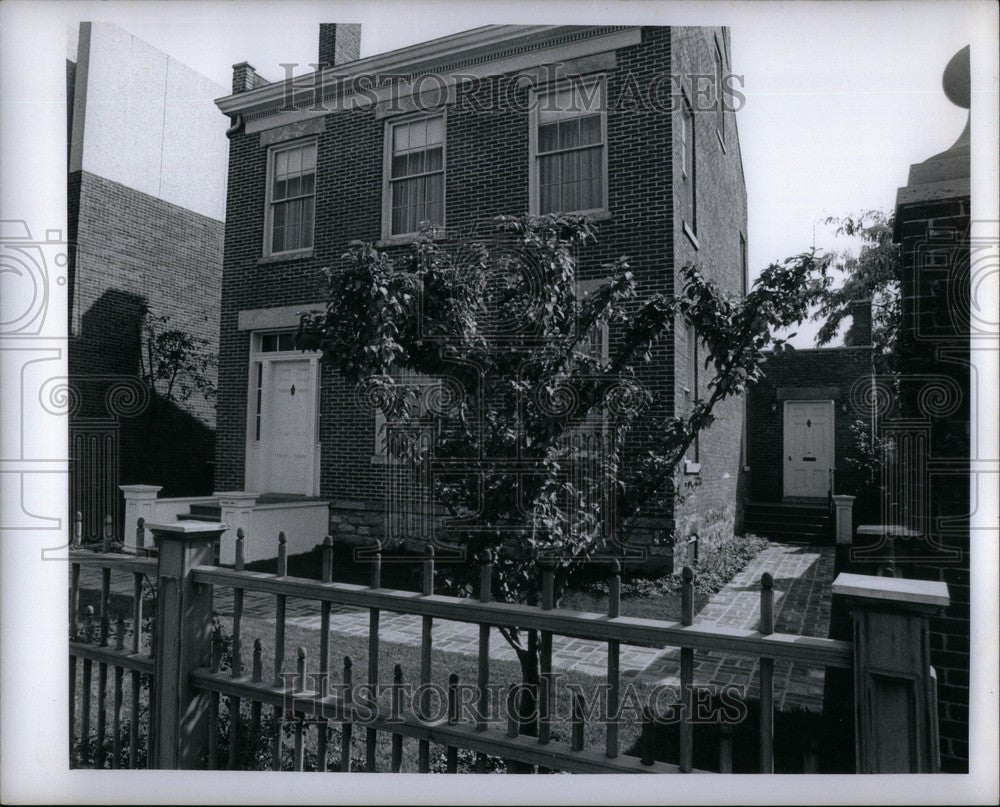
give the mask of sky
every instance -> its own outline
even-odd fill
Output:
[[[941,91],[941,74],[949,58],[971,40],[968,4],[954,2],[792,3],[719,2],[706,5],[675,3],[472,4],[445,1],[433,3],[299,4],[243,3],[248,13],[235,17],[227,4],[185,4],[185,19],[149,20],[132,9],[108,18],[227,88],[231,82],[231,65],[246,60],[271,81],[284,76],[283,63],[301,63],[303,73],[316,58],[318,22],[352,21],[362,23],[362,57],[488,23],[566,23],[568,7],[574,23],[726,24],[731,28],[733,72],[744,76],[745,106],[736,114],[748,192],[748,250],[752,277],[768,264],[816,246],[829,249],[838,246],[823,219],[873,209],[892,210],[897,188],[906,184],[909,166],[948,148],[962,132],[968,112],[952,105]],[[808,346],[814,328],[801,328],[797,346]]]

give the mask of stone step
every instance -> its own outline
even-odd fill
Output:
[[[745,532],[778,541],[789,541],[804,542],[812,544],[833,544],[833,539],[830,526],[818,527],[745,519],[744,524]]]
[[[178,521],[197,521],[211,523],[221,523],[221,516],[210,515],[180,514],[176,517]]]

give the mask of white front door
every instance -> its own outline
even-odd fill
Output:
[[[784,497],[789,498],[807,498],[826,497],[829,491],[830,471],[834,466],[834,405],[832,401],[786,401],[784,405]]]
[[[310,493],[314,443],[314,403],[313,374],[310,359],[294,360],[277,360],[270,363],[269,382],[264,410],[266,421],[266,453],[263,459],[267,471],[266,492],[303,494]]]

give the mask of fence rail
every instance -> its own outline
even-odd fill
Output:
[[[559,609],[554,599],[554,564],[541,561],[541,599],[537,606],[498,602],[492,599],[493,559],[488,553],[480,558],[480,589],[476,598],[437,595],[433,546],[423,559],[420,593],[381,587],[381,546],[370,553],[371,578],[369,586],[333,582],[332,538],[323,541],[321,580],[288,576],[285,536],[280,535],[275,574],[246,571],[244,560],[245,535],[237,531],[234,568],[216,566],[215,548],[226,525],[188,522],[172,525],[148,525],[157,543],[157,558],[115,554],[109,525],[100,551],[71,550],[71,740],[80,764],[102,767],[107,763],[107,690],[109,670],[113,672],[111,767],[138,765],[141,708],[146,708],[147,759],[150,767],[239,767],[241,747],[267,731],[271,769],[306,769],[306,747],[315,748],[314,770],[331,770],[332,731],[340,731],[340,771],[351,771],[354,728],[364,728],[364,771],[375,771],[386,764],[377,752],[380,735],[391,740],[389,771],[402,770],[404,739],[417,742],[417,771],[431,770],[431,746],[444,746],[445,770],[457,772],[459,748],[475,754],[475,771],[486,771],[489,756],[502,758],[513,772],[531,767],[571,772],[684,773],[694,771],[694,652],[732,653],[758,658],[759,715],[757,741],[761,772],[774,772],[774,663],[779,659],[827,668],[859,670],[859,645],[844,641],[774,632],[774,581],[767,572],[761,578],[759,630],[743,630],[694,623],[694,575],[688,567],[682,573],[680,621],[662,621],[620,615],[620,567],[614,562],[608,570],[609,606],[606,614]],[[603,749],[585,748],[586,721],[582,696],[575,692],[562,738],[553,737],[553,640],[555,636],[598,641],[607,645],[606,710],[614,715],[621,704],[620,645],[680,648],[678,752],[676,763],[656,761],[655,717],[648,706],[637,724],[639,757],[621,755],[618,720],[605,721]],[[537,632],[540,679],[536,690],[538,715],[526,721],[516,688],[507,690],[506,727],[488,721],[492,632],[509,628]],[[434,679],[434,621],[441,619],[479,626],[473,719],[463,720],[458,705],[461,682],[453,673],[447,681],[447,717],[428,719],[429,686]],[[419,700],[403,706],[404,670],[396,664],[389,703],[377,699],[381,616],[383,610],[420,617]],[[355,699],[353,659],[346,657],[339,677],[332,674],[329,618],[334,604],[368,610],[367,694]],[[293,669],[286,669],[287,599],[315,601],[320,615],[320,651],[314,675],[304,648],[299,648]],[[248,665],[244,640],[244,597],[249,592],[274,597],[273,675],[264,676],[261,639],[256,638]],[[219,586],[233,590],[231,664],[223,670],[221,637],[212,623],[212,596]],[[132,630],[119,618],[112,647],[110,607],[111,573],[132,577]],[[98,567],[102,574],[98,623],[88,607],[83,636],[78,629],[81,567]],[[871,723],[885,717],[875,692],[856,711],[863,737],[885,737]],[[718,726],[719,771],[734,771],[732,725]],[[125,674],[131,678],[128,754],[119,748]],[[921,732],[919,765],[930,770],[935,756],[925,730],[902,720],[904,732]],[[144,634],[144,580],[152,580],[156,609]],[[98,668],[96,742],[90,751],[94,664]],[[803,738],[807,769],[815,769],[814,745]],[[889,608],[894,613],[913,598],[909,592]],[[870,603],[851,589],[863,616]],[[934,691],[921,689],[917,697],[932,704]],[[78,665],[82,674],[80,704],[76,697]],[[926,619],[927,608],[908,619]],[[912,669],[899,674],[912,684]],[[899,635],[919,636],[904,626]],[[859,739],[862,763],[867,750]]]

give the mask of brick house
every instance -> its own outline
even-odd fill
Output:
[[[71,247],[67,289],[70,315],[68,362],[76,403],[70,412],[71,510],[83,512],[85,540],[99,537],[104,516],[120,514],[120,484],[149,483],[161,487],[167,496],[212,492],[215,414],[214,401],[198,393],[174,404],[160,400],[153,411],[150,397],[140,377],[144,312],[170,318],[169,326],[206,341],[205,353],[214,353],[217,346],[225,195],[225,128],[211,102],[223,89],[187,66],[112,23],[84,22],[69,31],[67,58],[68,183],[68,230]]]
[[[318,64],[334,67],[288,81],[268,83],[246,62],[234,66],[233,93],[216,103],[231,121],[221,321],[216,488],[328,501],[331,530],[338,539],[384,535],[387,468],[381,454],[377,412],[359,405],[357,393],[314,357],[291,350],[299,312],[318,306],[322,267],[333,266],[353,240],[372,241],[390,251],[405,250],[422,218],[446,227],[448,233],[471,233],[500,213],[588,212],[599,222],[599,243],[583,255],[582,278],[598,278],[601,264],[627,253],[642,293],[674,293],[681,266],[697,261],[716,281],[738,294],[746,291],[746,194],[735,115],[691,88],[694,76],[716,88],[731,70],[728,28],[487,26],[383,54],[359,59],[360,28],[352,25],[321,25]],[[705,541],[733,531],[741,464],[743,401],[730,401],[692,451],[687,464],[691,493],[682,504],[650,521],[650,530],[664,536],[698,530]],[[645,383],[659,387],[675,412],[691,404],[696,389],[704,390],[704,363],[685,324],[678,323],[673,340],[658,347]],[[570,76],[604,102],[596,113],[571,113],[550,121],[533,99],[571,86]],[[417,77],[412,83],[366,84],[376,74]],[[552,138],[553,122],[565,126],[564,140]]]
[[[874,371],[871,338],[871,303],[867,299],[852,304],[851,325],[844,336],[843,345],[791,350],[769,354],[763,368],[764,376],[748,393],[746,510],[744,528],[761,536],[833,543],[829,498],[832,494],[856,496],[854,517],[872,520],[878,515],[878,502],[865,491],[867,479],[850,464],[857,440],[852,428],[861,423],[874,428],[874,416],[868,394]]]

